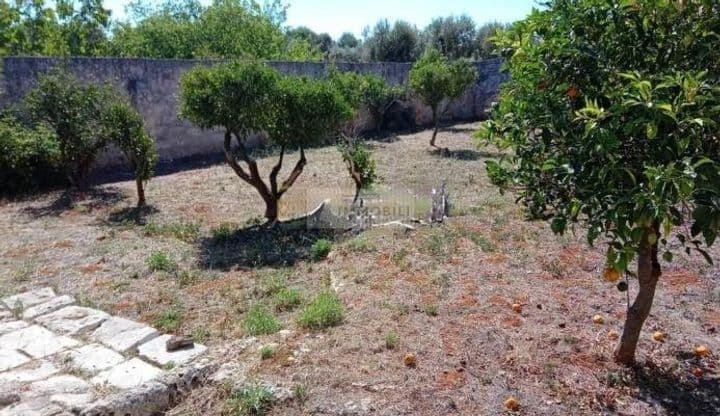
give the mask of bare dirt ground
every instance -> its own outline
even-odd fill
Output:
[[[487,149],[477,149],[470,136],[476,125],[458,125],[440,134],[439,144],[450,148],[450,157],[428,151],[429,132],[402,135],[373,143],[383,188],[423,196],[446,178],[454,211],[445,225],[420,227],[412,232],[387,227],[336,240],[329,258],[313,262],[307,255],[312,239],[275,237],[268,240],[242,229],[263,211],[258,195],[223,165],[154,178],[146,188],[151,207],[138,213],[134,208],[133,182],[100,186],[80,202],[60,191],[0,205],[0,296],[47,285],[111,313],[146,322],[172,332],[189,334],[215,348],[231,345],[247,335],[242,324],[248,310],[261,304],[274,311],[273,285],[299,289],[304,303],[326,287],[338,291],[346,312],[341,325],[316,332],[298,327],[299,308],[274,312],[287,333],[259,337],[262,343],[277,342],[275,356],[261,361],[255,348],[225,354],[225,361],[249,363],[251,377],[291,388],[295,396],[274,405],[267,414],[493,415],[510,413],[502,405],[510,395],[517,398],[525,415],[720,415],[720,267],[705,264],[701,258],[680,258],[665,267],[652,315],[647,321],[639,348],[639,367],[623,369],[612,362],[612,331],[621,332],[627,302],[625,295],[601,279],[604,248],[588,248],[582,235],[554,236],[546,224],[527,222],[511,195],[502,196],[488,183],[483,161],[498,155]],[[302,200],[307,191],[351,186],[337,151],[329,146],[308,151],[309,165],[287,198]],[[231,414],[227,388],[213,386],[200,389],[171,413],[177,415]],[[706,344],[714,354],[702,360],[693,357],[694,347]],[[416,354],[416,367],[406,367],[402,361],[407,353]],[[666,342],[652,341],[653,331],[667,332]],[[605,317],[602,326],[591,322],[596,313]],[[259,163],[267,173],[273,157]],[[522,313],[513,312],[512,304],[522,303]],[[165,259],[157,271],[157,256]]]

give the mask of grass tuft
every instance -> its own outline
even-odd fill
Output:
[[[385,345],[388,350],[392,350],[396,348],[398,346],[399,342],[399,337],[397,333],[395,331],[391,331],[386,335],[385,340]]]
[[[284,288],[274,293],[273,300],[276,310],[281,311],[289,311],[294,309],[301,304],[302,299],[301,295],[299,291],[295,289]]]
[[[266,345],[261,348],[260,352],[261,356],[261,359],[266,360],[271,358],[275,356],[276,351],[274,347],[270,345]]]
[[[254,381],[246,385],[239,391],[231,396],[228,402],[231,414],[242,416],[261,416],[266,414],[270,409],[275,399],[275,397],[271,389]]]
[[[334,292],[328,291],[323,291],[310,303],[303,309],[298,321],[301,326],[310,329],[321,329],[338,325],[343,321],[344,315],[344,308],[339,298]]]
[[[248,311],[243,320],[242,325],[245,332],[249,335],[255,336],[260,335],[268,335],[278,332],[282,327],[282,326],[275,316],[270,313],[263,307],[258,305]]]
[[[192,223],[181,223],[159,224],[151,224],[144,225],[144,235],[152,237],[156,236],[171,237],[186,242],[193,242],[198,238],[200,230],[199,225]]]
[[[169,255],[163,251],[155,251],[147,258],[146,263],[148,267],[151,272],[160,271],[171,272],[177,269],[177,264],[173,258]]]
[[[212,238],[217,242],[221,243],[226,242],[231,240],[236,232],[236,227],[231,224],[225,223],[212,229],[211,232]]]
[[[183,317],[181,309],[178,306],[174,305],[162,311],[158,317],[153,323],[153,326],[163,332],[173,332],[180,328],[183,321]]]

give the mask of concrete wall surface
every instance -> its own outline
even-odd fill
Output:
[[[177,60],[102,58],[70,58],[6,57],[0,63],[2,70],[0,77],[0,108],[20,101],[25,94],[36,85],[39,75],[60,64],[64,65],[79,78],[85,81],[100,83],[108,82],[127,92],[132,103],[144,117],[148,129],[156,138],[161,160],[167,162],[178,159],[221,153],[222,147],[222,133],[218,131],[201,131],[178,117],[179,79],[184,72],[198,65],[212,65],[223,61],[203,60]],[[476,63],[479,75],[478,81],[461,97],[451,105],[444,117],[449,120],[475,120],[483,118],[490,103],[494,99],[505,76],[500,70],[501,62],[496,59]],[[412,63],[335,63],[337,70],[378,74],[393,85],[406,83]],[[330,64],[310,62],[268,62],[281,73],[317,77],[326,76]],[[431,111],[416,99],[412,97],[404,106],[415,125],[426,125],[431,121]],[[98,165],[105,168],[122,162],[116,151],[110,151],[99,158]],[[370,118],[361,111],[355,123],[365,128],[372,128]]]

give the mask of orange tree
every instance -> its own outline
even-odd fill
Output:
[[[277,222],[279,201],[302,173],[307,163],[305,149],[336,133],[344,122],[352,117],[352,109],[338,89],[329,81],[290,76],[282,76],[265,64],[257,62],[238,62],[210,67],[198,67],[185,74],[181,81],[181,115],[202,129],[218,128],[224,131],[224,148],[226,161],[239,178],[256,189],[266,205],[265,216],[269,226]],[[270,172],[267,181],[263,179],[247,142],[252,134],[266,132],[269,144],[279,147],[279,157]],[[289,175],[282,182],[278,182],[286,151],[292,149],[299,149],[299,158]]]
[[[477,70],[467,59],[461,59],[450,61],[437,50],[432,48],[427,50],[424,54],[412,67],[409,74],[409,84],[414,93],[421,99],[423,103],[431,108],[432,114],[433,133],[430,142],[430,147],[436,147],[435,143],[439,129],[440,118],[442,114],[440,110],[442,102],[446,102],[445,112],[449,109],[450,103],[461,96],[476,81],[478,76]]]
[[[606,280],[617,280],[623,274],[638,281],[637,296],[628,308],[623,335],[615,354],[616,362],[632,364],[641,329],[651,309],[656,287],[662,272],[661,261],[671,262],[676,251],[695,252],[712,261],[705,249],[715,242],[720,225],[720,49],[716,46],[720,33],[720,4],[712,0],[681,1],[659,0],[550,0],[544,10],[538,10],[496,37],[497,45],[505,57],[511,80],[502,87],[499,102],[478,136],[511,150],[509,156],[486,165],[492,181],[503,188],[516,190],[530,215],[550,219],[553,232],[562,233],[577,223],[587,228],[587,242],[607,244]]]

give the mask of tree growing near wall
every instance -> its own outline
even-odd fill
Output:
[[[386,115],[392,105],[405,96],[405,88],[402,86],[389,86],[384,79],[379,76],[372,74],[368,74],[364,76],[364,82],[361,91],[361,99],[364,105],[366,105],[373,119],[376,131],[382,130],[384,124]]]
[[[362,74],[354,72],[344,72],[332,70],[329,75],[330,80],[342,94],[346,100],[356,111],[364,106],[369,112],[372,118],[376,131],[381,130],[384,123],[385,115],[392,105],[398,100],[403,98],[405,94],[405,88],[401,86],[391,86],[381,77],[374,74]]]
[[[36,124],[49,126],[54,132],[59,144],[60,154],[60,162],[71,184],[81,189],[86,189],[88,174],[98,152],[108,145],[107,137],[98,133],[101,129],[101,115],[104,105],[113,100],[113,92],[109,89],[90,84],[86,86],[66,71],[56,69],[40,77],[37,87],[27,94],[23,106],[27,117]]]
[[[337,131],[352,115],[352,110],[339,91],[326,81],[279,75],[276,71],[260,62],[224,64],[209,68],[197,68],[184,75],[181,81],[181,112],[183,116],[201,128],[221,128],[225,131],[224,146],[226,161],[239,178],[255,188],[266,205],[265,216],[269,225],[278,222],[278,203],[302,173],[307,163],[305,149]],[[280,150],[277,163],[271,170],[267,181],[262,178],[257,165],[247,146],[247,140],[253,132],[266,132],[270,143],[277,145]],[[285,181],[279,182],[278,177],[282,169],[286,152],[292,149],[299,149],[299,159]]]
[[[477,79],[477,71],[469,61],[463,59],[451,61],[446,58],[436,49],[430,48],[414,65],[410,72],[410,86],[422,101],[432,109],[432,121],[434,129],[430,142],[430,146],[435,147],[436,138],[439,130],[440,107],[443,102],[448,101],[446,109],[451,102],[462,95]]]
[[[116,144],[124,154],[127,162],[135,176],[138,202],[138,206],[143,206],[146,202],[144,183],[152,178],[158,159],[158,155],[154,138],[146,130],[141,115],[127,103],[123,101],[118,101],[106,107],[102,114],[102,129],[101,134],[111,142]]]
[[[662,273],[661,261],[671,262],[679,252],[700,254],[711,262],[705,249],[715,243],[720,227],[720,51],[715,40],[720,32],[720,5],[712,1],[673,1],[631,2],[619,0],[556,0],[549,2],[547,10],[535,12],[500,35],[498,47],[505,53],[511,80],[503,86],[498,106],[480,135],[512,151],[512,157],[488,164],[488,173],[497,185],[517,191],[533,217],[550,217],[552,230],[561,234],[575,223],[585,227],[590,245],[600,240],[607,248],[605,279],[615,281],[624,275],[637,281],[638,289],[633,303],[628,305],[625,327],[614,359],[623,364],[633,364],[642,327],[651,310],[656,288]]]
[[[58,175],[58,164],[60,156],[59,146],[52,131],[44,127],[28,128],[12,117],[6,115],[0,117],[0,194],[9,195],[35,190],[43,186],[59,184],[58,177],[62,178],[62,172]]]
[[[143,182],[149,180],[158,158],[153,138],[145,131],[142,118],[123,98],[123,94],[109,86],[99,87],[93,84],[84,84],[69,73],[61,69],[56,69],[40,77],[38,86],[25,97],[23,107],[24,118],[39,128],[49,128],[53,133],[53,140],[57,142],[59,154],[58,166],[62,168],[71,184],[84,191],[87,187],[88,175],[98,153],[112,143],[122,150],[134,172],[138,187],[138,205],[145,204]]]

